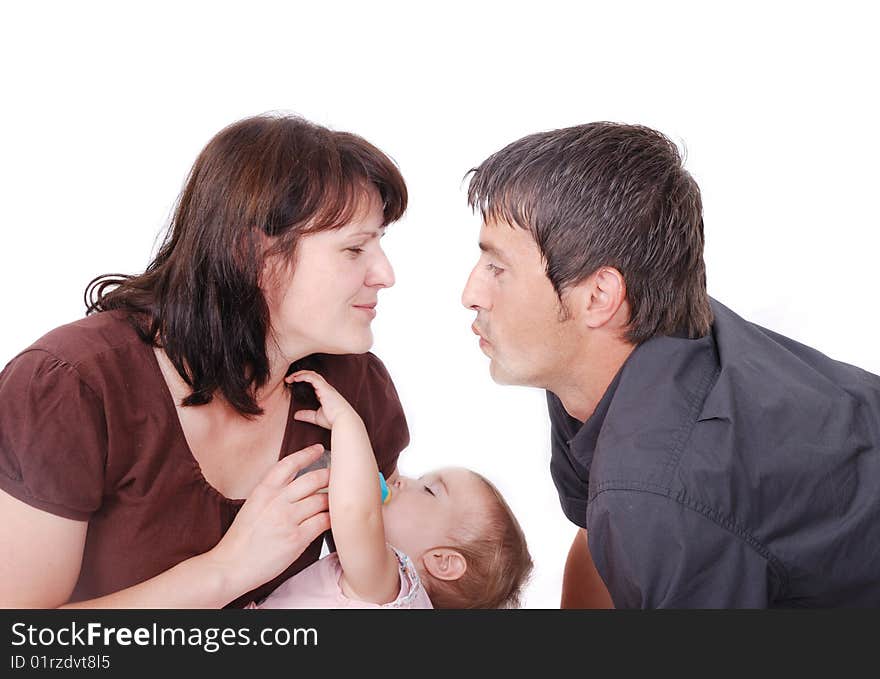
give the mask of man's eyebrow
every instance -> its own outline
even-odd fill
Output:
[[[479,243],[480,250],[503,261],[507,261],[505,256],[499,249],[492,245],[486,242],[481,240]]]

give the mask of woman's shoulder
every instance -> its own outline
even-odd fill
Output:
[[[118,380],[122,376],[135,381],[141,368],[149,369],[148,363],[150,348],[141,338],[133,323],[132,317],[125,311],[106,311],[94,314],[77,321],[60,326],[48,332],[18,354],[7,365],[7,370],[19,365],[20,370],[32,371],[35,375],[59,367],[69,373],[72,379],[84,382],[95,391],[99,391],[107,379]]]
[[[394,470],[399,453],[409,444],[409,432],[403,407],[390,374],[381,360],[371,353],[352,355],[336,355],[320,354],[309,357],[310,364],[295,367],[312,369],[319,373],[350,402],[363,420],[369,434],[380,470],[387,476]]]
[[[377,378],[390,380],[390,376],[384,363],[372,352],[368,352],[361,354],[344,354],[340,355],[330,354],[318,354],[312,355],[315,361],[325,372],[352,378]]]
[[[328,354],[316,354],[309,358],[311,365],[305,366],[318,372],[349,400],[355,399],[379,397],[398,399],[391,375],[383,362],[372,352],[361,354],[332,355]]]
[[[135,342],[143,343],[133,323],[131,315],[124,311],[116,310],[96,313],[79,320],[58,327],[48,332],[24,350],[22,354],[31,351],[40,351],[51,355],[61,361],[74,366],[81,364],[96,356],[118,348],[128,346]]]

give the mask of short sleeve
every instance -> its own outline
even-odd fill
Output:
[[[771,601],[776,579],[768,560],[757,545],[698,511],[664,495],[642,491],[608,490],[598,494],[590,504],[587,529],[591,554],[617,608],[766,608]]]
[[[367,354],[366,370],[357,399],[353,405],[363,420],[371,441],[379,470],[387,477],[395,470],[399,456],[409,443],[410,437],[405,415],[398,394],[389,374],[381,360],[372,354]]]
[[[422,609],[432,609],[433,605],[422,583],[415,566],[407,555],[391,546],[397,558],[400,578],[400,591],[395,601],[382,605],[382,607],[389,608]]]
[[[14,358],[0,374],[0,489],[31,506],[65,518],[85,520],[101,506],[104,489],[104,473],[107,445],[107,432],[101,400],[82,380],[74,368],[51,354],[38,349],[31,349]]]
[[[299,609],[356,608],[370,609],[389,608],[428,609],[433,607],[415,568],[406,555],[392,547],[397,558],[400,581],[400,591],[394,601],[383,604],[377,604],[347,597],[343,592],[340,582],[342,571],[337,553],[331,553],[289,578],[257,605],[250,605],[246,608],[273,609]]]

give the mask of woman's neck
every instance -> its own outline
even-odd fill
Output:
[[[255,399],[258,406],[265,411],[272,411],[277,406],[288,402],[288,395],[284,378],[291,362],[278,351],[267,348],[267,357],[269,361],[269,375],[267,381],[255,391]],[[162,348],[154,347],[154,351],[162,373],[167,383],[175,403],[180,403],[191,394],[192,390],[180,375]],[[205,405],[212,409],[228,409],[235,410],[226,400],[220,391],[216,390],[210,403]]]

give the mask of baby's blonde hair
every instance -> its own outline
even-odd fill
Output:
[[[448,581],[435,578],[422,569],[420,575],[434,607],[440,609],[518,608],[521,603],[522,590],[533,568],[533,564],[522,529],[509,506],[495,486],[480,474],[472,472],[484,483],[488,491],[488,500],[485,504],[485,513],[478,522],[478,529],[462,535],[457,544],[445,546],[461,553],[467,564],[466,571],[460,579]]]

